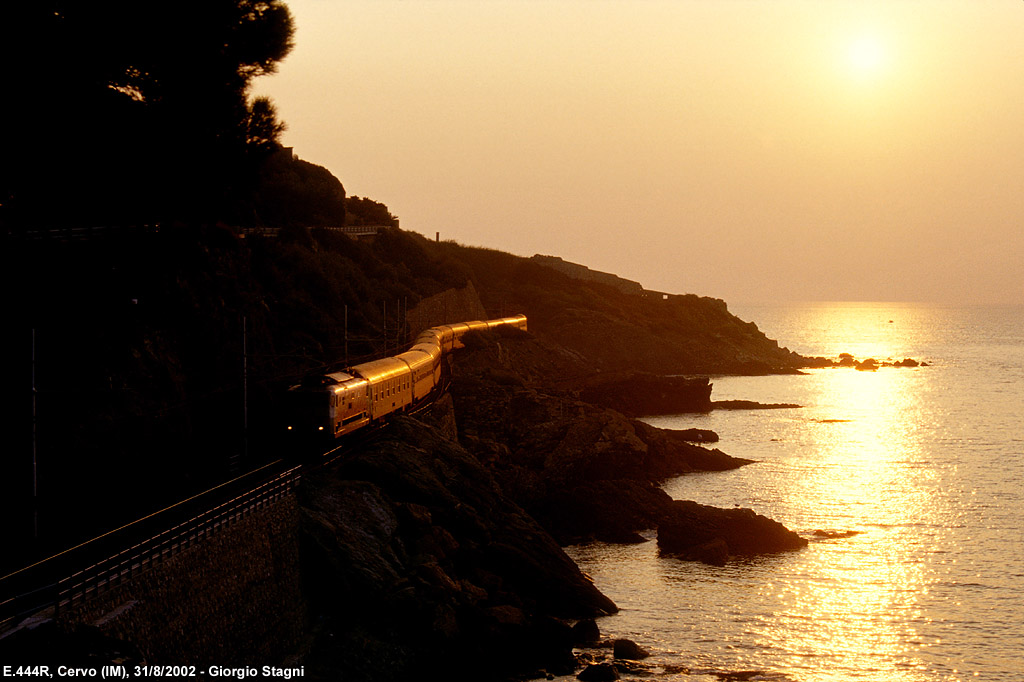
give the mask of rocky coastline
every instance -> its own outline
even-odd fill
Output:
[[[724,509],[671,498],[660,487],[669,478],[696,472],[725,471],[755,463],[710,447],[719,440],[714,432],[698,429],[674,431],[650,426],[633,415],[721,409],[791,408],[795,405],[711,401],[708,379],[633,373],[586,373],[583,359],[550,341],[515,329],[467,335],[465,348],[452,359],[450,390],[423,414],[396,417],[374,438],[353,444],[333,463],[305,476],[298,494],[300,565],[303,600],[309,607],[301,645],[286,661],[303,667],[305,678],[370,682],[400,679],[517,680],[571,676],[586,681],[687,673],[682,667],[647,664],[643,641],[601,639],[599,619],[618,610],[561,548],[586,542],[635,543],[655,541],[661,556],[722,567],[735,558],[799,550],[809,541],[750,509]],[[42,653],[57,636],[64,651],[82,650],[88,660],[111,658],[105,651],[132,651],[131,660],[152,662],[130,641],[96,640],[95,628],[75,633],[41,632],[35,647]],[[715,673],[722,679],[748,679],[758,671]],[[839,360],[829,366],[857,368],[857,362]],[[841,537],[829,531],[817,531],[818,537]],[[578,378],[551,382],[551,376]]]
[[[43,522],[54,531],[53,544],[96,527],[110,527],[220,480],[236,444],[237,348],[244,335],[250,361],[254,437],[276,458],[280,454],[269,434],[278,414],[273,377],[298,377],[310,367],[340,363],[338,338],[354,338],[345,355],[383,354],[399,346],[385,312],[401,305],[410,327],[486,317],[485,311],[523,312],[532,332],[474,336],[452,360],[451,390],[427,416],[397,420],[373,442],[346,445],[347,453],[332,469],[305,478],[301,497],[303,598],[314,607],[303,644],[290,659],[307,665],[307,677],[371,682],[406,678],[493,679],[581,669],[570,625],[615,610],[560,549],[573,542],[640,543],[658,530],[696,523],[722,530],[688,545],[666,535],[658,540],[667,555],[716,564],[747,552],[784,550],[779,544],[749,545],[732,532],[734,520],[755,539],[768,528],[753,514],[733,520],[731,510],[692,510],[673,501],[660,487],[666,479],[699,471],[720,471],[752,464],[721,452],[709,430],[666,431],[639,421],[639,416],[771,406],[712,402],[709,375],[800,372],[802,368],[912,366],[908,361],[803,358],[730,313],[724,301],[691,295],[670,295],[574,277],[529,259],[387,229],[365,244],[325,230],[292,230],[271,241],[210,227],[138,234],[125,241],[28,246],[11,257],[55,274],[22,302],[15,318],[27,322],[36,309],[83,330],[70,347],[59,329],[40,332],[39,357],[62,357],[66,362],[41,364],[40,386],[61,386],[64,366],[73,366],[96,399],[83,403],[47,441],[53,504]],[[57,413],[60,391],[39,391],[40,411]],[[125,494],[98,502],[89,492],[101,483]],[[133,481],[160,479],[159,500]],[[151,448],[146,458],[137,457],[140,442]]]
[[[591,541],[630,543],[647,541],[640,532],[658,528],[658,546],[664,554],[721,566],[732,556],[799,549],[808,541],[750,510],[720,509],[672,500],[659,486],[665,479],[697,471],[723,471],[753,463],[707,446],[718,436],[703,430],[674,431],[655,428],[618,411],[583,400],[593,384],[552,386],[541,378],[556,365],[575,362],[533,335],[513,331],[476,335],[453,363],[451,391],[420,418],[399,417],[371,444],[359,448],[305,484],[301,502],[304,516],[303,565],[310,567],[307,584],[318,614],[303,660],[313,678],[375,681],[428,676],[449,679],[521,679],[578,673],[581,679],[603,679],[641,657],[642,644],[600,642],[595,619],[618,610],[564,554],[560,546]]]

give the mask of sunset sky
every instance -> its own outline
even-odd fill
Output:
[[[634,279],[653,290],[714,296],[735,303],[829,300],[1024,303],[1024,3],[1020,0],[885,2],[710,0],[288,0],[296,23],[296,46],[276,75],[258,80],[255,93],[272,96],[288,128],[283,140],[303,159],[329,168],[352,194],[385,202],[406,230],[525,255],[548,254]]]

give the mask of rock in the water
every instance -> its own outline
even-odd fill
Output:
[[[756,670],[751,670],[747,671],[715,672],[714,675],[724,682],[744,682],[765,674],[764,671]]]
[[[760,403],[755,401],[743,400],[725,400],[721,401],[713,401],[713,408],[717,410],[756,410],[779,409],[792,409],[801,408],[802,406],[798,404],[786,403]]]
[[[727,546],[729,555],[745,555],[767,553],[798,549],[807,545],[807,540],[792,532],[776,521],[757,514],[749,509],[724,509],[703,505],[690,501],[673,501],[671,510],[658,528],[658,546],[662,553],[679,555],[684,558],[701,560],[700,554],[707,552],[714,541],[721,540]]]
[[[613,654],[616,659],[640,660],[648,657],[650,654],[630,639],[615,639],[613,645]]]
[[[859,531],[849,530],[840,530],[820,529],[814,531],[814,535],[816,538],[829,539],[844,539],[859,534]]]
[[[600,640],[600,630],[594,618],[579,620],[572,628],[572,636],[574,646],[586,646],[594,644]]]
[[[688,553],[693,559],[709,565],[718,566],[725,566],[729,557],[729,548],[726,542],[721,538],[717,538],[709,542],[695,547]]]
[[[618,672],[612,664],[606,663],[588,665],[576,678],[584,682],[607,682],[621,679]]]

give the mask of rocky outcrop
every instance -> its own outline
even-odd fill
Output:
[[[799,549],[807,545],[808,541],[772,519],[759,515],[749,509],[722,509],[689,501],[673,501],[670,509],[658,528],[658,545],[661,553],[703,562],[722,566],[730,555],[751,555]]]
[[[742,400],[727,400],[723,401],[712,401],[712,408],[718,410],[756,410],[779,409],[792,409],[801,408],[802,406],[798,404],[784,403],[762,403],[754,401]]]
[[[679,376],[663,376],[646,373],[629,373],[617,375],[596,375],[586,381],[580,391],[580,398],[587,402],[613,409],[627,416],[636,417],[694,412],[707,412],[712,409],[711,396],[712,386],[707,378],[691,378]]]
[[[651,654],[633,641],[628,639],[616,639],[613,643],[613,654],[616,659],[635,660],[640,660],[646,658]]]
[[[656,480],[660,481],[676,475],[698,471],[724,471],[734,469],[744,465],[753,463],[753,460],[730,456],[717,449],[711,449],[694,444],[718,442],[718,436],[712,431],[698,429],[676,430],[658,428],[640,421],[631,421],[633,426],[641,440],[647,444],[650,461],[650,472]]]
[[[399,417],[376,445],[348,453],[334,471],[321,473],[304,486],[303,503],[306,558],[323,625],[306,669],[328,671],[347,680],[415,679],[422,670],[442,666],[447,679],[473,678],[484,667],[511,673],[539,669],[573,672],[572,632],[564,620],[614,613],[616,605],[599,592],[540,526],[505,495],[477,459],[433,429],[412,419]]]
[[[862,371],[875,371],[882,367],[906,368],[927,367],[929,363],[916,360],[912,358],[878,360],[874,358],[867,358],[859,361],[852,355],[848,353],[842,353],[836,358],[814,357],[805,358],[806,367],[821,368],[852,368]]]
[[[610,663],[597,663],[587,665],[581,673],[576,677],[583,682],[609,682],[619,680],[620,676],[615,666]]]
[[[669,477],[696,471],[733,469],[750,462],[692,442],[712,442],[718,438],[708,431],[673,432],[630,419],[618,412],[577,399],[569,389],[553,393],[550,385],[534,380],[532,369],[551,356],[544,343],[525,335],[501,337],[482,335],[470,340],[454,366],[452,393],[459,441],[492,471],[502,488],[531,514],[563,544],[595,539],[619,542],[642,541],[639,531],[657,526],[672,499],[658,485]]]

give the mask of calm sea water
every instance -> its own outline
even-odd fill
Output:
[[[570,554],[623,611],[599,622],[605,636],[631,638],[654,652],[649,662],[660,675],[665,665],[688,666],[691,674],[667,673],[659,679],[719,680],[715,673],[761,670],[753,679],[809,681],[1024,680],[1024,307],[950,308],[903,304],[810,304],[733,309],[742,319],[755,321],[768,335],[802,354],[925,360],[929,367],[862,372],[846,369],[819,370],[800,376],[716,378],[712,398],[798,403],[801,409],[693,414],[648,419],[657,426],[711,428],[721,435],[720,449],[759,462],[736,471],[683,476],[664,485],[671,497],[724,507],[745,506],[777,520],[812,540],[806,550],[733,563],[723,568],[659,557],[654,540],[633,547],[599,544],[571,547]],[[846,538],[814,539],[817,529],[855,533]]]

